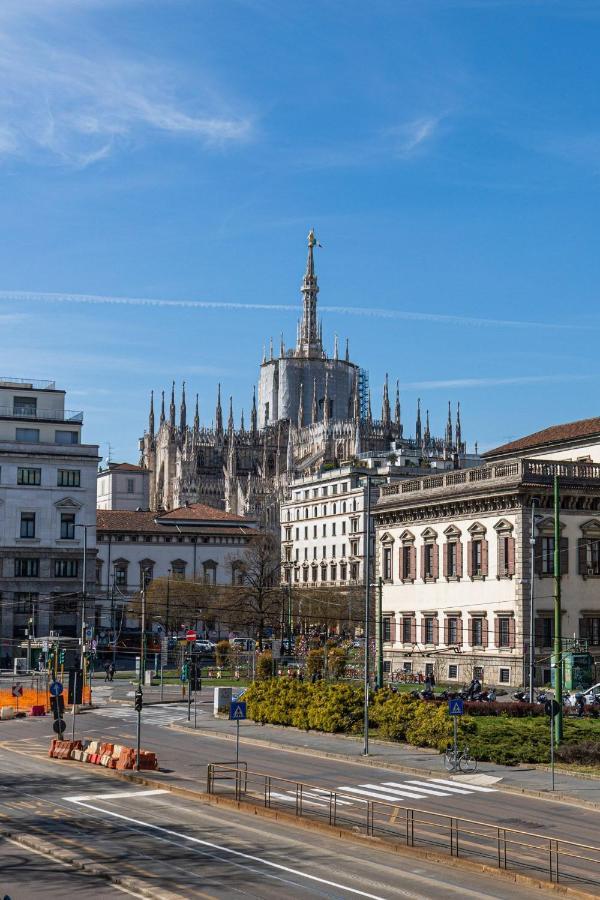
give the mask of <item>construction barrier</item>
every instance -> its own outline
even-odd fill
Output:
[[[51,712],[50,695],[47,690],[28,687],[22,685],[23,689],[23,693],[18,699],[18,705],[19,713],[24,713],[34,707],[43,707],[45,712]],[[0,689],[0,708],[6,706],[16,707],[16,699],[12,693],[12,688],[4,689]],[[82,705],[88,705],[91,703],[91,689],[88,684],[83,688],[82,695]],[[64,695],[65,701],[67,705],[67,692],[65,687]]]
[[[67,759],[103,766],[107,768],[119,770],[130,770],[136,768],[136,749],[106,742],[96,741],[69,741],[54,739],[51,743],[49,754],[50,758]],[[159,767],[155,753],[141,749],[139,768],[145,770],[155,770]]]

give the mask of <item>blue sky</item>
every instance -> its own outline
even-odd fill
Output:
[[[137,439],[145,427],[149,393],[185,379],[189,398],[199,392],[202,420],[213,419],[216,385],[247,413],[264,341],[282,332],[293,343],[308,228],[313,224],[324,247],[316,258],[325,341],[350,339],[351,357],[369,370],[377,411],[385,372],[400,380],[406,430],[412,432],[417,396],[431,412],[433,431],[442,433],[448,400],[460,401],[467,442],[486,448],[553,423],[598,415],[600,110],[600,2],[545,0],[322,0],[311,5],[275,0],[4,0],[0,6],[0,326],[3,335],[0,374],[55,379],[68,390],[68,407],[86,410],[86,438],[117,459],[137,459]],[[198,306],[99,302],[104,298],[193,302]]]

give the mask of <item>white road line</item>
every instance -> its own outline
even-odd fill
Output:
[[[323,789],[312,788],[311,795],[325,795],[330,798],[336,792]],[[341,800],[336,795],[336,804],[350,806],[354,804],[348,801]]]
[[[449,792],[433,789],[426,783],[420,782],[411,782],[407,781],[402,783],[390,782],[384,782],[382,786],[394,788],[405,788],[409,790],[413,790],[413,785],[417,785],[420,792],[427,795],[439,796],[443,797],[452,795]]]
[[[458,794],[468,795],[471,792],[463,788],[453,786],[451,787],[445,783],[442,786],[444,792],[447,792],[447,795]],[[419,785],[426,784],[430,787],[431,782],[410,781],[409,784]]]
[[[304,872],[269,860],[222,845],[204,840],[160,826],[124,815],[111,810],[106,810],[83,801],[72,801],[79,805],[90,809],[104,816],[109,815],[118,819],[177,839],[179,848],[182,841],[206,847],[274,869],[292,874],[305,879],[338,889],[344,892],[374,900],[385,900],[385,898]]]
[[[397,795],[392,795],[391,793],[385,794],[383,793],[377,794],[372,791],[363,790],[356,788],[341,786],[338,790],[362,795],[375,800],[383,800],[391,802],[396,802],[401,798]],[[417,795],[413,794],[406,796],[410,799],[422,799],[425,795]]]
[[[93,794],[64,797],[62,799],[67,801],[78,802],[84,800],[90,800],[94,799],[102,801],[127,797],[143,798],[168,793],[166,789],[155,789],[144,791],[124,791],[100,794]]]
[[[452,786],[456,787],[458,783],[458,785],[465,789],[469,791],[482,792],[497,792],[497,789],[484,787],[478,785],[474,785],[461,782],[457,782],[444,779],[434,778],[436,779],[432,779],[433,782]]]
[[[398,787],[388,787],[378,784],[372,784],[369,783],[358,785],[362,788],[369,789],[381,793],[386,793],[397,794],[411,798],[419,799],[423,799],[424,794],[409,786],[398,785]]]

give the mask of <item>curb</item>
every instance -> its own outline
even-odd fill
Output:
[[[422,776],[438,777],[441,772],[437,769],[428,769],[410,766],[390,761],[367,758],[357,758],[348,754],[319,750],[293,745],[284,745],[267,739],[240,736],[240,743],[277,749],[281,751],[332,759],[379,768],[386,768],[407,774]],[[495,786],[499,791],[553,802],[557,802],[584,807],[595,810],[600,809],[600,802],[573,797],[572,795],[557,791],[553,793],[503,784],[499,782]],[[195,729],[173,723],[166,727],[184,733],[198,734],[204,737],[211,737],[222,740],[235,741],[236,736],[223,733],[204,730],[199,727]]]

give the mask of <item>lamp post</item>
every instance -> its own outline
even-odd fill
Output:
[[[535,568],[535,506],[540,503],[537,498],[532,498],[531,505],[531,523],[530,546],[530,618],[529,641],[529,700],[533,703],[533,698],[535,670],[535,650],[534,643],[535,639],[534,618],[534,590]]]
[[[365,557],[364,572],[365,597],[364,642],[364,723],[363,728],[364,732],[363,755],[368,757],[369,749],[369,649],[370,627],[370,611],[369,607],[370,587],[370,477],[367,473],[366,480],[365,536],[364,559]]]
[[[96,524],[79,524],[75,523],[74,528],[83,528],[84,534],[83,555],[82,588],[81,635],[81,665],[83,684],[85,684],[84,672],[85,656],[85,633],[86,627],[85,623],[86,615],[87,585],[87,553],[88,543],[87,534],[89,528],[95,528]]]

